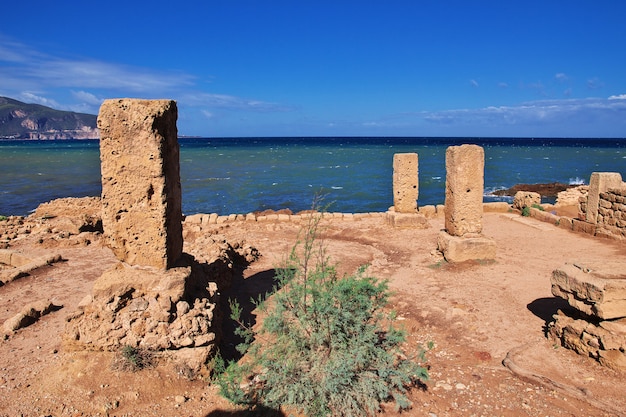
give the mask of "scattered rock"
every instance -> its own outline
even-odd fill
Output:
[[[54,311],[59,310],[63,306],[56,305],[48,300],[42,300],[25,306],[19,313],[5,321],[3,327],[6,334],[12,333],[24,327],[26,327],[34,323],[42,316]]]

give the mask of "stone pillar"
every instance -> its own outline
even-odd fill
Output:
[[[418,153],[399,153],[394,155],[393,164],[393,180],[394,208],[396,213],[417,213],[418,208],[417,203],[419,187],[418,184]]]
[[[98,126],[101,136],[100,145],[102,185],[103,227],[108,244],[119,260],[132,265],[150,266],[163,269],[172,267],[182,254],[183,243],[182,232],[182,204],[179,162],[179,147],[177,139],[177,106],[174,100],[110,99],[102,104],[98,118]]]
[[[594,172],[591,176],[589,186],[586,209],[586,221],[589,223],[596,224],[600,197],[600,193],[605,192],[611,188],[619,188],[622,184],[622,178],[620,173],[604,172]]]
[[[481,235],[482,229],[484,182],[484,149],[476,145],[450,146],[446,152],[446,185],[445,208],[445,231],[441,232],[438,238],[438,250],[443,253],[445,259],[450,262],[460,262],[470,260],[490,260],[495,258],[496,246],[493,240]]]
[[[482,228],[484,181],[484,151],[482,147],[475,145],[450,146],[446,152],[446,182],[445,205],[445,229],[451,236],[462,236],[469,233],[478,234],[482,233]]]

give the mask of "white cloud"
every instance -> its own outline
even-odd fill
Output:
[[[626,95],[616,96],[625,100],[593,98],[583,99],[546,100],[523,103],[517,106],[493,106],[475,109],[462,109],[431,112],[422,112],[417,114],[425,120],[432,123],[446,124],[477,125],[531,125],[553,123],[580,122],[586,120],[599,120],[607,117],[626,118]]]
[[[590,89],[599,89],[603,87],[605,85],[604,84],[601,80],[596,77],[592,78],[587,81],[587,87]]]
[[[608,98],[610,100],[626,100],[626,94],[622,94],[618,95],[613,95]]]
[[[558,73],[556,74],[555,75],[555,79],[561,82],[567,81],[570,78],[564,73]]]
[[[58,103],[53,99],[48,98],[29,92],[23,92],[18,96],[19,100],[28,103],[33,103],[42,105],[58,109],[60,107]]]
[[[91,93],[83,91],[71,91],[72,95],[77,99],[88,104],[93,105],[97,105],[99,106],[103,101],[103,99],[99,98],[95,95]]]
[[[241,110],[257,112],[282,112],[294,110],[292,108],[275,103],[253,100],[229,95],[206,93],[193,93],[183,95],[180,100],[191,106],[205,107],[230,110]]]
[[[0,37],[0,82],[5,85],[11,85],[14,89],[31,90],[41,90],[61,87],[79,89],[92,88],[129,91],[136,93],[159,93],[165,91],[171,91],[177,88],[192,86],[194,79],[191,75],[172,71],[154,71],[150,69],[106,62],[88,58],[67,59],[39,52],[17,42]]]

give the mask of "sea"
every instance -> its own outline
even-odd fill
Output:
[[[179,138],[183,214],[189,215],[196,213],[241,214],[272,209],[290,209],[294,212],[310,209],[316,199],[322,199],[321,205],[331,212],[357,213],[386,211],[393,203],[392,189],[393,155],[397,153],[417,153],[419,160],[419,206],[443,204],[445,199],[445,154],[447,147],[464,144],[478,144],[485,150],[485,201],[508,201],[510,197],[495,197],[491,192],[521,183],[527,184],[559,182],[574,184],[587,184],[592,172],[618,172],[626,179],[626,139],[524,138],[437,138],[415,137],[247,137],[243,138]],[[96,140],[20,141],[0,140],[0,215],[29,215],[40,203],[63,197],[99,196],[101,192],[99,146]]]

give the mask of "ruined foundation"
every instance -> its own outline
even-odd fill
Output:
[[[461,262],[471,260],[491,260],[495,258],[496,246],[494,241],[482,235],[483,196],[484,192],[484,149],[476,145],[450,146],[446,152],[446,184],[445,207],[445,230],[441,232],[438,238],[438,249],[448,262]]]
[[[565,299],[571,307],[568,311],[559,311],[554,317],[554,321],[548,325],[548,336],[563,346],[579,353],[594,358],[604,365],[615,369],[626,370],[626,265],[621,261],[608,261],[601,265],[575,264],[567,264],[553,271],[551,282],[553,295]]]
[[[102,224],[107,242],[120,262],[97,279],[91,294],[80,303],[78,311],[68,318],[65,339],[67,345],[96,350],[116,350],[124,346],[138,347],[158,351],[169,350],[194,371],[198,371],[215,348],[219,334],[218,288],[226,285],[232,273],[227,264],[217,261],[211,264],[199,263],[190,255],[183,254],[181,195],[176,121],[177,115],[176,102],[169,100],[116,99],[103,102],[98,119],[98,126],[101,131],[102,197]]]

